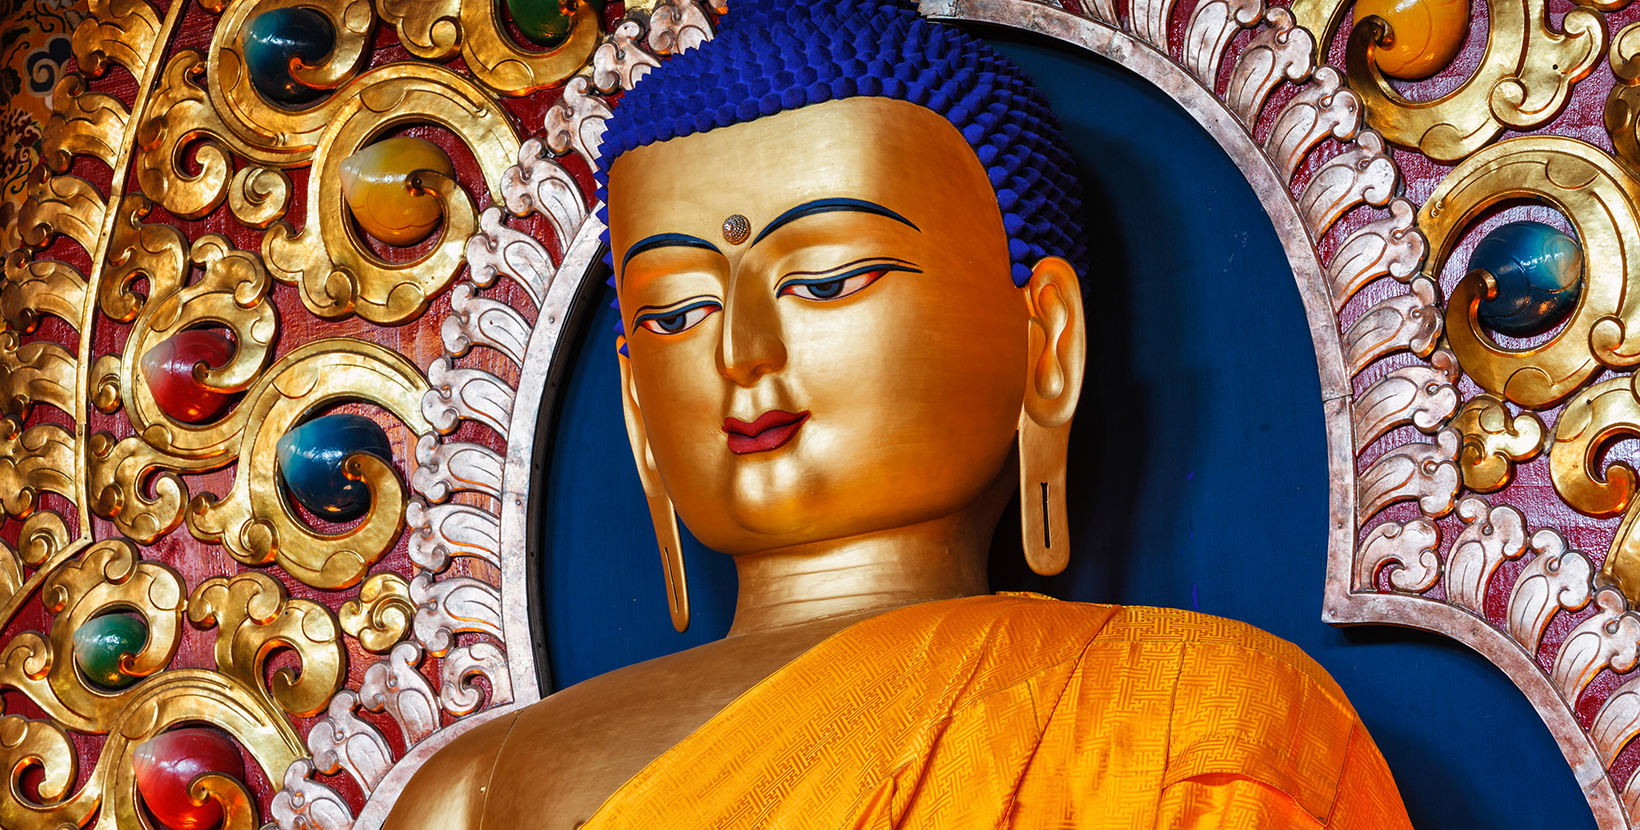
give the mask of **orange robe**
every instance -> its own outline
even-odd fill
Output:
[[[1297,647],[1241,623],[1178,610],[1065,603],[1038,598],[999,595],[912,606],[862,622],[835,635],[763,681],[637,775],[607,800],[582,830],[621,828],[1206,828],[1326,828],[1386,830],[1410,827],[1390,772],[1338,685]]]

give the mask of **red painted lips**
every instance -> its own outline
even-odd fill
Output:
[[[733,418],[725,418],[723,429],[727,436],[729,449],[736,454],[746,454],[771,450],[782,446],[791,440],[810,416],[810,412],[792,413],[779,410],[771,410],[758,417],[754,422],[748,422]]]

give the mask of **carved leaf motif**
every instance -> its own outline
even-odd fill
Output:
[[[47,492],[56,493],[72,500],[76,498],[75,483],[67,472],[74,469],[74,438],[67,430],[53,424],[39,424],[18,432],[14,421],[0,418],[0,506],[10,517],[25,518],[35,510],[39,494]]]
[[[502,478],[503,459],[499,454],[481,445],[468,442],[446,442],[431,433],[418,439],[416,450],[418,466],[412,476],[412,489],[430,502],[442,503],[454,492],[477,492],[499,498]]]
[[[71,415],[75,412],[72,390],[76,382],[77,360],[62,346],[44,339],[22,344],[19,333],[13,330],[0,330],[0,415],[9,416],[21,423],[27,419],[35,403],[44,403]]]
[[[81,71],[92,77],[102,77],[110,60],[125,66],[136,77],[142,78],[160,30],[159,16],[153,7],[143,0],[88,0],[86,17],[75,30],[72,39],[74,53]]]
[[[587,206],[579,186],[565,169],[550,157],[541,139],[531,138],[524,141],[518,153],[518,164],[508,168],[503,175],[501,190],[507,210],[520,218],[537,212],[547,217],[561,246],[566,246],[587,216]],[[501,216],[490,217],[488,208],[481,220],[481,231],[485,234],[492,233],[492,228],[501,225]],[[544,271],[550,276],[552,270],[550,266]],[[473,243],[469,241],[469,258]]]
[[[1459,397],[1456,384],[1460,371],[1455,358],[1448,350],[1438,350],[1431,357],[1431,365],[1414,365],[1395,370],[1362,393],[1351,405],[1356,448],[1357,453],[1389,430],[1410,422],[1423,433],[1432,434],[1442,427],[1458,407]]]
[[[449,356],[439,356],[428,368],[427,377],[431,386],[422,401],[422,412],[427,421],[441,433],[446,434],[454,430],[460,419],[473,420],[486,425],[505,437],[510,425],[513,390],[497,376],[479,369],[455,367]]]
[[[1329,136],[1345,141],[1355,136],[1360,124],[1360,107],[1358,99],[1345,87],[1341,73],[1329,66],[1322,66],[1315,71],[1312,79],[1284,107],[1273,123],[1265,147],[1267,154],[1286,180],[1290,180],[1301,161],[1315,145]]]
[[[411,502],[407,511],[407,524],[412,533],[409,540],[409,555],[419,568],[439,573],[448,567],[451,556],[465,556],[481,558],[495,565],[500,566],[500,520],[490,513],[467,505],[449,504],[429,505],[418,498]]]
[[[279,830],[351,830],[354,818],[348,805],[335,791],[323,784],[313,781],[314,765],[310,759],[298,759],[286,768],[281,789],[275,793],[269,804],[269,814]]]
[[[545,117],[547,145],[553,153],[560,155],[573,151],[581,155],[588,164],[596,168],[599,151],[606,129],[605,123],[612,115],[612,111],[606,102],[590,91],[591,82],[582,75],[570,79],[559,102],[549,109]]]
[[[1594,570],[1591,561],[1581,552],[1568,549],[1564,540],[1557,532],[1547,528],[1538,530],[1531,538],[1531,546],[1536,555],[1516,579],[1507,606],[1508,631],[1512,637],[1524,647],[1527,653],[1535,655],[1546,627],[1553,616],[1561,610],[1576,611],[1585,607],[1591,599],[1591,580]]]
[[[477,710],[483,702],[483,694],[472,681],[473,677],[482,676],[491,684],[490,706],[512,702],[511,682],[504,653],[492,643],[480,642],[454,649],[444,657],[441,665],[443,677],[440,692],[440,701],[446,712],[460,717]]]
[[[0,315],[11,328],[23,334],[35,332],[42,314],[55,316],[77,330],[81,323],[80,317],[86,292],[85,278],[74,268],[64,263],[48,260],[33,261],[24,251],[14,251],[5,258],[5,281],[0,287]]]
[[[1603,764],[1609,768],[1618,754],[1640,731],[1640,677],[1626,682],[1610,695],[1597,713],[1589,729],[1589,736],[1593,741]]]
[[[1314,67],[1314,42],[1310,32],[1298,27],[1290,11],[1282,7],[1271,7],[1265,13],[1266,27],[1258,31],[1240,54],[1224,98],[1234,114],[1246,125],[1254,124],[1270,93],[1283,79],[1297,83],[1308,79]]]
[[[1447,561],[1445,581],[1447,600],[1483,616],[1485,596],[1498,566],[1505,560],[1519,558],[1526,550],[1525,519],[1519,511],[1507,505],[1491,508],[1484,499],[1469,496],[1458,503],[1457,514],[1466,524],[1455,541]]]
[[[1557,653],[1551,672],[1551,679],[1567,703],[1574,705],[1582,692],[1600,671],[1609,668],[1618,674],[1631,670],[1640,656],[1640,617],[1629,612],[1626,599],[1615,589],[1600,589],[1594,599],[1598,612],[1578,625],[1568,636]]]
[[[451,314],[442,322],[441,333],[448,355],[463,356],[474,346],[485,346],[499,351],[517,366],[522,366],[531,330],[530,324],[509,305],[476,295],[474,285],[464,282],[456,286],[451,294]]]
[[[435,656],[443,657],[454,646],[454,634],[466,632],[483,633],[502,640],[500,595],[494,588],[476,579],[456,576],[435,581],[431,574],[416,574],[410,585],[411,596],[418,606],[414,623],[415,637]]]
[[[1341,309],[1363,287],[1374,280],[1387,274],[1405,283],[1418,270],[1429,247],[1422,233],[1414,227],[1415,209],[1406,199],[1394,198],[1389,205],[1390,215],[1363,226],[1348,238],[1327,265],[1328,282],[1335,309]]]
[[[1388,522],[1375,527],[1362,542],[1357,553],[1354,574],[1354,589],[1360,591],[1375,591],[1377,574],[1386,566],[1395,566],[1389,577],[1390,585],[1397,590],[1412,593],[1422,593],[1434,585],[1441,573],[1441,562],[1438,554],[1439,530],[1430,519],[1421,517],[1405,524]]]
[[[1197,79],[1209,84],[1216,82],[1226,47],[1239,29],[1252,27],[1261,20],[1265,10],[1263,0],[1209,0],[1197,5],[1189,21],[1183,43],[1183,62]]]
[[[83,179],[68,175],[51,175],[43,168],[37,168],[31,177],[27,196],[17,214],[16,224],[22,243],[32,248],[45,248],[58,234],[65,235],[88,252],[95,251],[105,213],[105,205],[102,195],[93,185]]]
[[[1503,400],[1495,395],[1482,394],[1467,402],[1451,424],[1462,431],[1464,440],[1460,458],[1464,485],[1475,492],[1487,493],[1502,489],[1512,478],[1515,464],[1535,458],[1542,450],[1547,433],[1541,421],[1535,413],[1524,411],[1512,417]]]
[[[41,161],[57,173],[69,171],[74,155],[91,156],[112,168],[116,162],[119,147],[123,145],[130,112],[119,99],[104,93],[87,91],[85,78],[77,73],[66,73],[52,92],[53,113],[45,127],[41,140]]]
[[[713,29],[703,7],[698,0],[664,0],[656,6],[652,15],[647,43],[658,55],[668,55],[680,53],[697,47],[713,37]]]
[[[1165,53],[1169,51],[1169,23],[1175,0],[1134,0],[1129,9],[1129,24],[1137,37]]]
[[[1435,443],[1414,442],[1396,447],[1382,456],[1360,475],[1357,484],[1360,521],[1364,522],[1391,504],[1411,500],[1418,500],[1420,509],[1426,516],[1439,517],[1451,512],[1461,481],[1461,476],[1455,461],[1461,445],[1461,435],[1456,429],[1448,428],[1437,433]]]
[[[412,747],[436,730],[440,723],[437,702],[429,683],[416,668],[422,660],[421,648],[412,642],[400,642],[386,658],[373,664],[367,669],[359,690],[360,703],[369,711],[388,713],[401,728],[406,748]]]
[[[640,40],[643,36],[643,27],[635,20],[627,19],[618,24],[605,41],[593,52],[592,75],[594,86],[601,92],[607,94],[629,89],[651,69],[659,66],[659,60],[640,46]]]
[[[1387,299],[1373,306],[1345,333],[1343,343],[1348,371],[1352,377],[1377,359],[1396,352],[1409,350],[1420,356],[1428,356],[1434,348],[1442,330],[1442,318],[1438,300],[1438,289],[1430,279],[1421,276],[1413,279],[1410,285],[1412,293]]]
[[[1351,146],[1318,169],[1299,199],[1299,209],[1313,236],[1320,239],[1348,210],[1364,203],[1379,206],[1388,205],[1399,184],[1399,171],[1386,151],[1381,135],[1372,131],[1363,131]]]
[[[498,277],[505,276],[526,290],[535,306],[540,307],[557,272],[545,248],[536,239],[502,224],[502,211],[492,206],[480,217],[481,232],[469,238],[466,249],[470,279],[480,287],[486,288],[494,284]]]
[[[342,690],[331,699],[326,717],[315,722],[307,737],[307,745],[312,754],[314,767],[321,773],[333,774],[345,769],[368,795],[392,767],[393,760],[387,741],[374,726],[358,718],[353,712],[359,703],[358,695],[351,690]]]

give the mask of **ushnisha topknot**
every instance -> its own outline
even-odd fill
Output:
[[[1080,215],[1080,188],[1056,118],[1022,72],[978,40],[951,26],[926,20],[910,7],[880,0],[816,0],[794,3],[783,0],[733,0],[713,40],[669,59],[642,77],[613,107],[595,173],[600,204],[607,200],[607,173],[614,160],[632,149],[832,100],[865,96],[907,101],[942,115],[958,129],[986,170],[1000,207],[1016,286],[1028,284],[1034,263],[1048,256],[1063,257],[1085,276],[1087,252]],[[607,208],[599,207],[598,216],[607,224]]]

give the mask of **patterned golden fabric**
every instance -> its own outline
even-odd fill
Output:
[[[1177,610],[1089,605],[1020,597],[977,597],[909,607],[853,626],[829,639],[743,695],[714,719],[647,767],[607,801],[583,830],[622,828],[1289,828],[1404,828],[1410,825],[1388,769],[1338,685],[1297,647],[1241,623]]]

